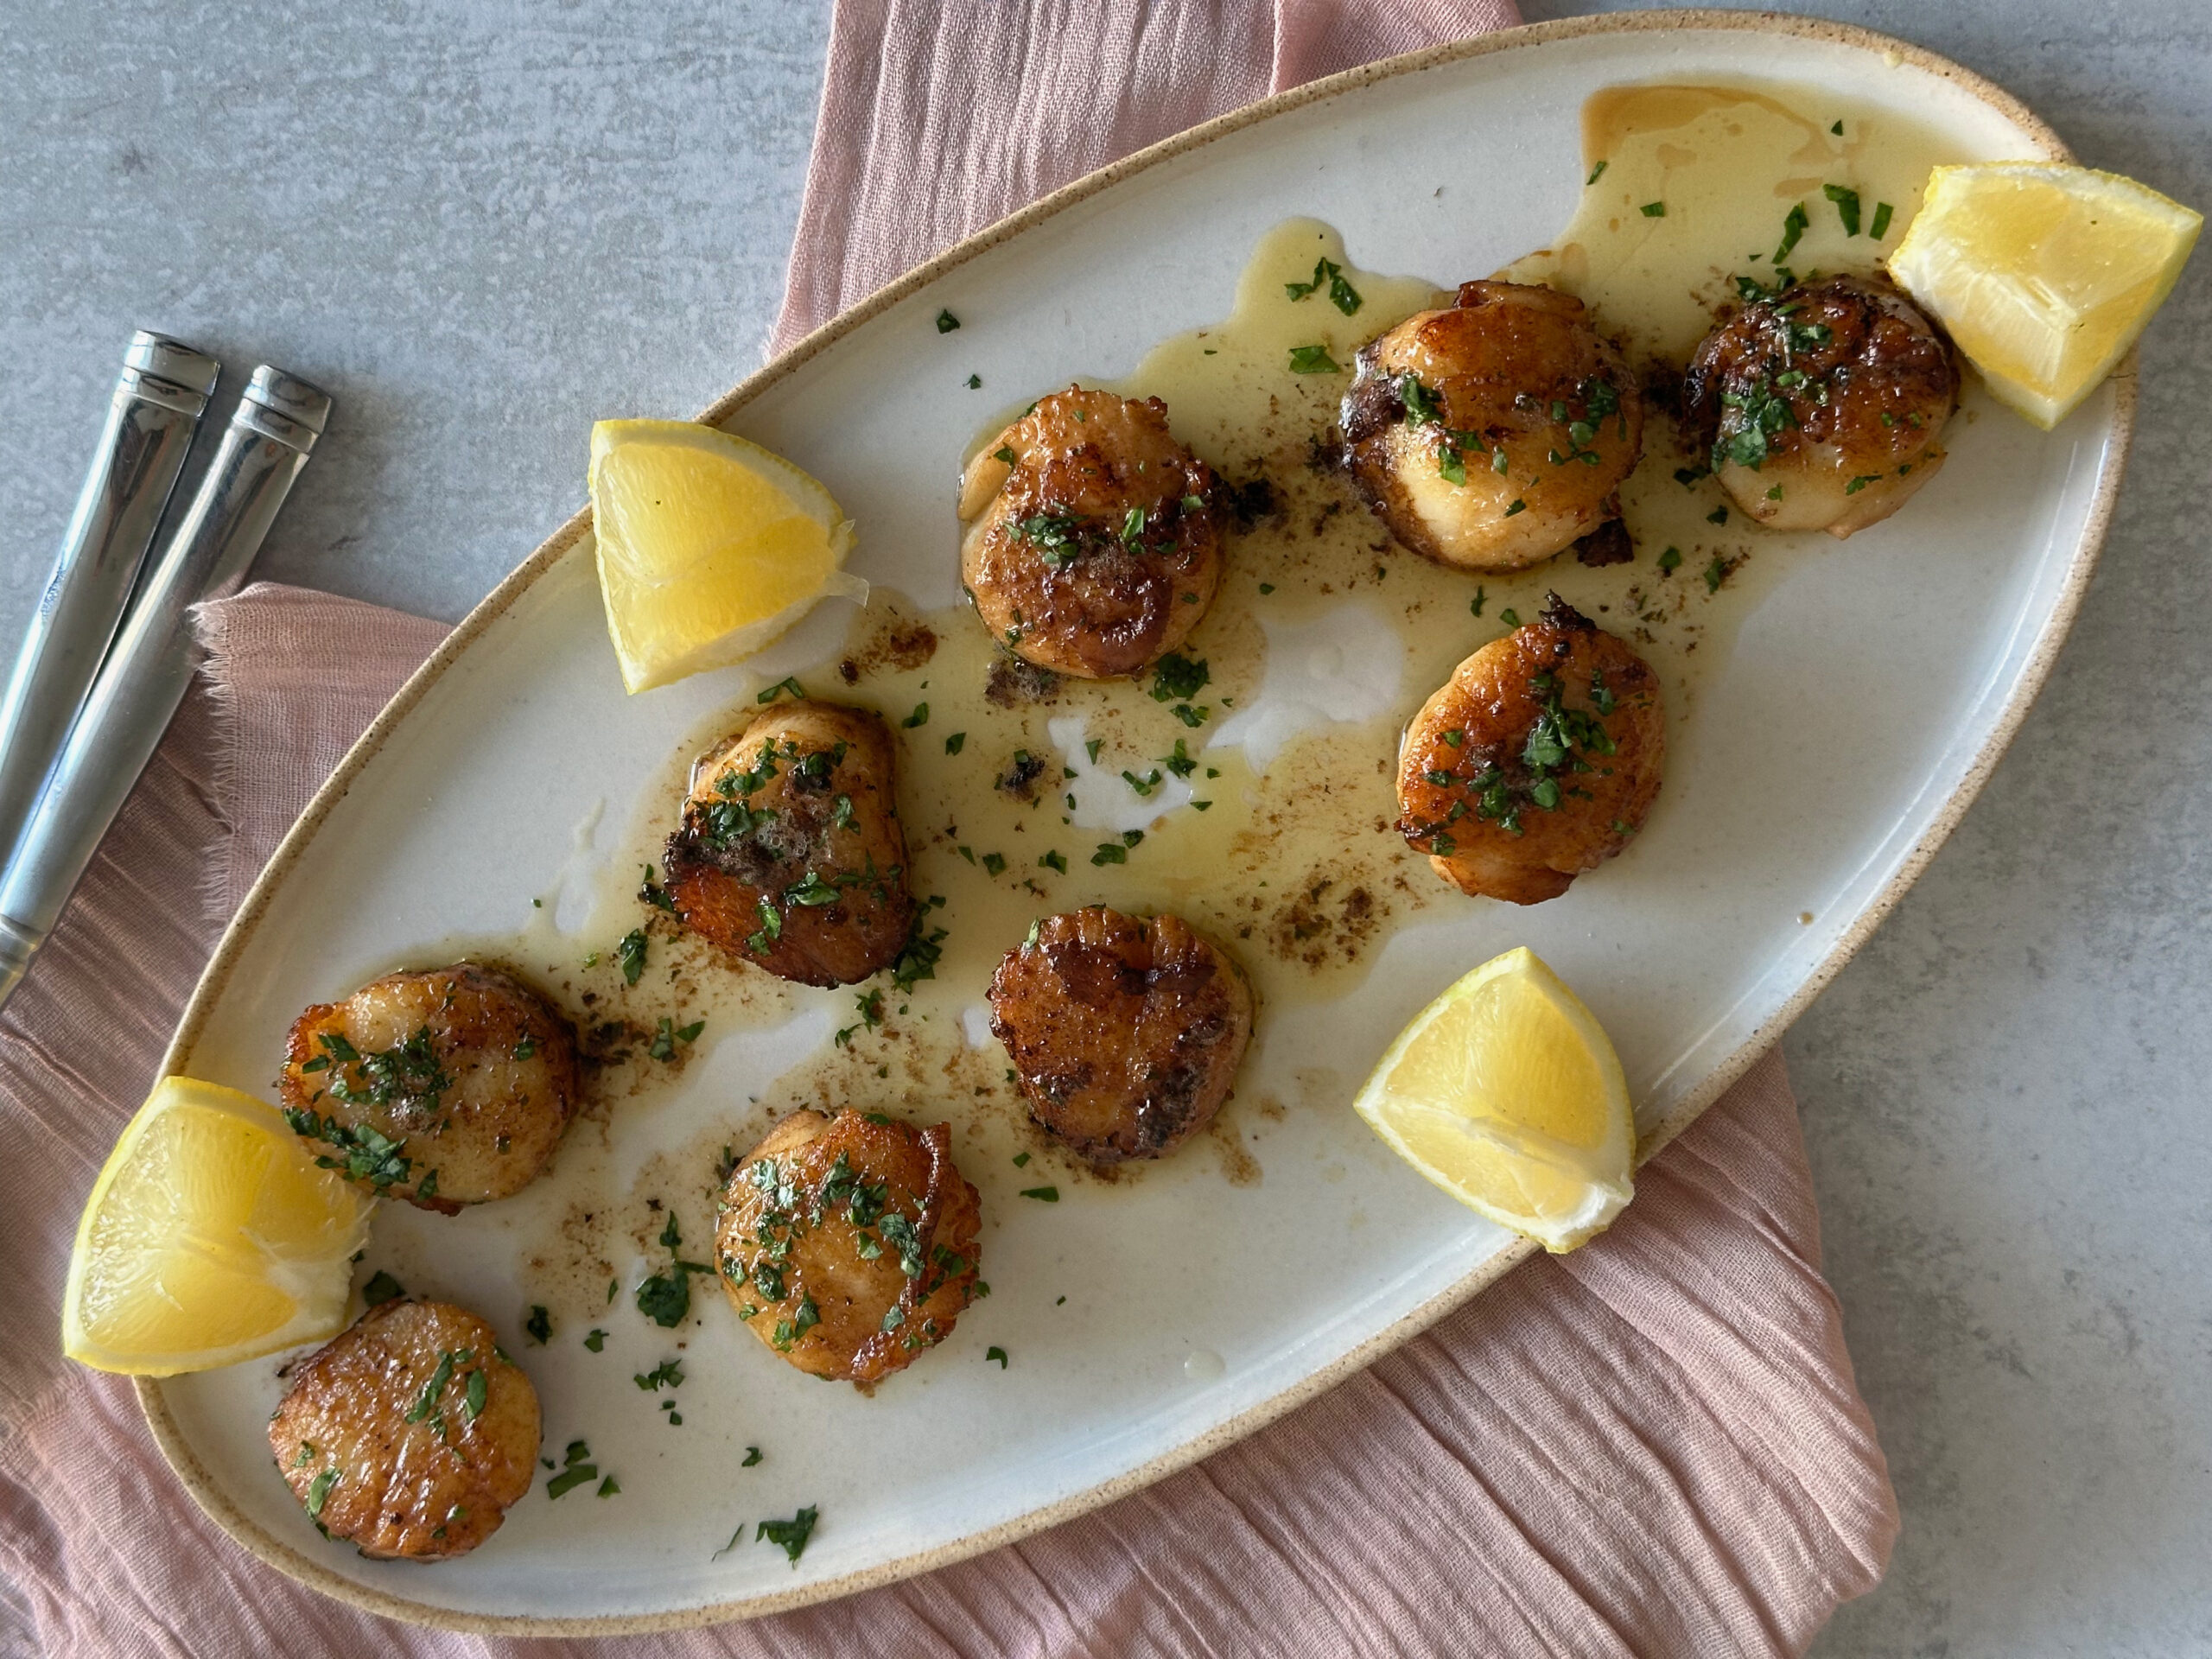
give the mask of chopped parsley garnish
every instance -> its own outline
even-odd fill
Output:
[[[676,1265],[666,1274],[650,1276],[638,1287],[634,1299],[639,1311],[664,1328],[673,1328],[682,1323],[690,1310],[689,1272],[680,1265]]]
[[[1517,628],[1522,623],[1515,608],[1508,607],[1501,610],[1499,619],[1506,626]]]
[[[349,1179],[365,1182],[379,1192],[409,1179],[412,1163],[404,1155],[404,1140],[387,1136],[371,1124],[345,1125],[335,1117],[320,1118],[312,1110],[286,1109],[284,1116],[295,1133],[307,1139],[323,1141],[341,1151],[342,1157],[317,1156],[317,1166],[340,1172]],[[334,1084],[342,1079],[342,1071],[333,1073]]]
[[[365,1284],[363,1293],[365,1306],[374,1307],[404,1296],[406,1293],[398,1281],[387,1271],[379,1268]]]
[[[756,702],[762,704],[771,703],[780,695],[787,693],[796,700],[804,700],[807,695],[794,675],[786,677],[766,688],[757,695]]]
[[[1680,548],[1670,545],[1662,554],[1657,561],[1657,567],[1662,575],[1669,573],[1678,568],[1683,561]]]
[[[741,1467],[749,1467],[756,1465],[763,1460],[763,1452],[760,1446],[749,1444],[747,1448],[747,1456],[741,1460]]]
[[[754,1541],[767,1541],[783,1548],[794,1567],[801,1557],[818,1519],[818,1507],[810,1505],[802,1509],[789,1521],[765,1520],[759,1522]],[[734,1548],[741,1537],[742,1527],[733,1537],[730,1547]]]
[[[1085,747],[1086,752],[1090,761],[1095,765],[1103,747],[1103,739],[1093,738],[1086,741]]]
[[[1116,842],[1099,842],[1090,860],[1094,868],[1109,864],[1124,864],[1127,861],[1127,849]]]
[[[1141,779],[1127,768],[1122,772],[1121,777],[1141,798],[1148,798],[1161,781],[1161,772],[1155,767],[1145,777]]]
[[[971,373],[964,383],[969,389],[981,389],[982,383],[978,374]]]
[[[1729,567],[1724,559],[1716,556],[1702,574],[1708,593],[1717,592],[1729,572]]]
[[[531,1305],[524,1325],[525,1332],[534,1342],[541,1345],[549,1343],[552,1332],[550,1311],[543,1305]]]
[[[1879,474],[1874,475],[1857,475],[1851,479],[1845,486],[1844,492],[1847,495],[1856,493],[1870,484],[1879,480]]]
[[[1778,267],[1796,246],[1809,226],[1809,218],[1802,201],[1794,205],[1784,219],[1783,238],[1771,258]]]
[[[892,982],[895,989],[904,994],[921,981],[934,979],[947,932],[940,928],[924,933],[925,915],[918,914],[907,943],[891,965]]]
[[[1004,446],[993,452],[992,458],[1010,466],[1015,463],[1017,460],[1016,454],[1010,446]]]
[[[588,1351],[595,1353],[603,1351],[607,1333],[603,1329],[594,1327],[583,1340],[583,1344]]]
[[[1300,374],[1342,373],[1342,367],[1332,359],[1325,345],[1317,344],[1290,348],[1288,355],[1290,372]]]
[[[646,959],[647,944],[646,937],[642,930],[633,930],[621,939],[615,948],[615,957],[626,984],[633,986],[638,982],[643,972]]]
[[[1055,849],[1040,856],[1038,861],[1039,867],[1051,868],[1062,874],[1066,874],[1069,867],[1065,856]]]
[[[1586,179],[1586,188],[1595,184],[1609,166],[1609,161],[1600,160]]]
[[[1471,602],[1471,613],[1478,619],[1482,614],[1487,599],[1486,589],[1478,585],[1478,592]]]
[[[941,334],[955,331],[962,326],[960,321],[947,308],[940,310],[936,319],[937,331]]]
[[[1189,702],[1210,682],[1210,668],[1206,659],[1191,660],[1172,652],[1162,657],[1155,667],[1150,695],[1156,702]]]
[[[422,1421],[430,1415],[452,1377],[456,1366],[469,1362],[474,1357],[473,1351],[443,1351],[441,1354],[430,1377],[415,1403],[404,1414],[404,1421],[410,1424]]]
[[[944,753],[949,755],[958,755],[964,747],[965,732],[958,732],[947,736],[944,744]]]
[[[995,1360],[1001,1366],[1002,1371],[1007,1368],[1008,1357],[1007,1352],[1002,1347],[993,1345],[987,1348],[986,1357],[987,1363]]]
[[[1292,302],[1300,301],[1325,286],[1330,301],[1345,315],[1354,315],[1361,307],[1362,298],[1344,276],[1340,267],[1325,258],[1318,260],[1312,282],[1285,283],[1286,292]]]
[[[1715,508],[1713,512],[1707,516],[1707,521],[1718,525],[1725,525],[1729,520],[1729,509],[1725,504]]]
[[[1517,499],[1508,505],[1502,516],[1509,518],[1525,511],[1526,504],[1524,499]]]
[[[312,1518],[319,1518],[325,1507],[330,1492],[341,1477],[343,1471],[334,1467],[321,1471],[309,1484],[305,1499],[306,1512]]]
[[[1397,389],[1405,410],[1404,419],[1408,425],[1442,424],[1444,421],[1444,407],[1440,395],[1427,389],[1415,374],[1408,372],[1400,377]]]
[[[1667,210],[1663,200],[1643,204],[1639,210],[1643,216],[1655,219],[1665,217]]]
[[[643,874],[638,895],[639,900],[658,909],[673,913],[676,906],[672,897],[666,889],[655,880],[652,866],[642,866]]]
[[[1015,527],[1016,535],[1037,546],[1047,564],[1056,568],[1072,561],[1080,550],[1085,521],[1073,515],[1041,512],[1020,521]]]
[[[1185,740],[1177,739],[1170,755],[1160,758],[1160,764],[1178,778],[1188,778],[1197,768],[1198,762],[1188,754]]]
[[[929,704],[925,701],[917,704],[912,713],[901,721],[902,727],[907,729],[918,728],[927,722],[929,716]]]
[[[1876,240],[1883,238],[1887,233],[1894,212],[1893,205],[1885,201],[1878,203],[1869,230],[1870,236]]]
[[[1020,1196],[1047,1203],[1057,1203],[1059,1199],[1059,1193],[1056,1184],[1020,1191]]]
[[[586,1441],[579,1440],[569,1443],[565,1452],[563,1471],[548,1481],[546,1490],[549,1499],[556,1500],[578,1486],[589,1484],[601,1478],[601,1473],[592,1459]]]
[[[682,1385],[684,1378],[680,1358],[671,1357],[663,1361],[649,1372],[633,1375],[633,1382],[641,1391],[658,1392],[664,1385],[672,1389]]]
[[[995,876],[1002,873],[1006,868],[1007,861],[1001,854],[992,852],[983,855],[981,861],[982,866],[987,874]]]
[[[1856,191],[1833,184],[1823,185],[1823,195],[1837,207],[1840,217],[1847,237],[1856,237],[1860,233],[1861,206],[1859,195]]]

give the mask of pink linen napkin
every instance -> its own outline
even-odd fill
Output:
[[[1640,1175],[1638,1201],[1609,1235],[1571,1257],[1536,1261],[1367,1372],[1235,1448],[1097,1513],[967,1563],[837,1603],[747,1624],[621,1641],[524,1643],[410,1630],[295,1586],[232,1546],[166,1473],[125,1383],[60,1362],[53,1336],[74,1214],[115,1134],[142,1096],[196,971],[262,861],[346,745],[443,632],[435,623],[265,584],[209,610],[210,664],[26,985],[0,1016],[0,1295],[15,1338],[0,1347],[0,1563],[49,1654],[226,1656],[259,1653],[764,1655],[785,1652],[1071,1655],[1346,1653],[1771,1654],[1800,1652],[1839,1603],[1878,1581],[1898,1522],[1882,1455],[1853,1381],[1834,1297],[1820,1276],[1817,1219],[1786,1077],[1772,1055]],[[976,0],[840,0],[817,143],[778,341],[787,341],[956,237],[1112,156],[1272,90],[1370,58],[1511,21],[1503,5],[1300,0],[1039,0],[1026,12]],[[343,632],[353,649],[335,662],[314,644]]]

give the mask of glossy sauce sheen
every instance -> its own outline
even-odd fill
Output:
[[[1848,556],[1824,535],[1778,535],[1713,518],[1725,498],[1676,448],[1669,418],[1655,410],[1640,466],[1622,490],[1633,562],[1586,568],[1571,553],[1516,575],[1480,578],[1440,569],[1395,545],[1359,503],[1330,447],[1358,346],[1483,271],[1436,271],[1433,282],[1357,270],[1329,226],[1301,219],[1277,226],[1255,250],[1226,321],[1164,341],[1123,379],[1082,383],[1166,403],[1172,431],[1234,490],[1266,481],[1274,509],[1230,526],[1222,590],[1181,654],[1208,664],[1208,683],[1189,697],[1154,698],[1154,683],[1058,681],[1042,701],[992,696],[995,643],[968,606],[924,615],[881,587],[834,649],[798,658],[789,640],[760,659],[762,682],[791,670],[808,695],[880,711],[899,747],[897,798],[925,931],[942,931],[934,977],[899,990],[887,975],[833,992],[787,984],[720,956],[636,897],[642,872],[658,872],[694,760],[761,712],[753,694],[671,748],[659,786],[633,804],[582,928],[556,929],[550,906],[522,937],[433,947],[513,963],[579,1020],[587,1053],[601,1056],[589,1105],[531,1205],[540,1298],[566,1320],[626,1319],[636,1266],[667,1259],[658,1238],[672,1211],[688,1242],[711,1231],[716,1161],[798,1107],[887,1110],[919,1125],[947,1122],[959,1171],[981,1190],[988,1281],[992,1213],[1049,1185],[1146,1179],[1143,1163],[1095,1172],[1028,1124],[983,1000],[995,969],[1039,917],[1096,903],[1139,915],[1172,910],[1232,953],[1255,993],[1255,1032],[1237,1095],[1173,1164],[1210,1160],[1234,1183],[1262,1179],[1268,1125],[1290,1109],[1341,1110],[1371,1057],[1350,1055],[1325,1084],[1295,1086],[1266,1074],[1267,1033],[1356,985],[1394,930],[1443,907],[1467,905],[1395,831],[1395,766],[1405,723],[1465,656],[1540,613],[1548,589],[1635,647],[1659,677],[1671,756],[1695,744],[1700,683],[1765,585],[1799,558]],[[1911,124],[1822,94],[1769,87],[1624,87],[1597,95],[1585,111],[1586,172],[1606,164],[1556,242],[1497,275],[1578,294],[1641,372],[1678,372],[1741,274],[1770,281],[1788,210],[1802,201],[1808,225],[1787,261],[1796,272],[1871,270],[1909,225],[1929,166],[1951,158]],[[715,1075],[711,1112],[691,1102],[688,1071],[734,1028],[790,1033],[773,1074]],[[682,1095],[696,1123],[640,1160],[611,1156],[607,1119]],[[1319,709],[1261,719],[1268,677],[1325,686]],[[1292,300],[1323,258],[1338,266],[1360,302],[1348,316],[1319,289]],[[613,947],[633,927],[649,937],[638,983],[626,984]],[[1863,234],[1847,236],[1826,183],[1859,191]],[[1344,372],[1292,372],[1296,347],[1319,347]],[[996,442],[1025,399],[979,426],[970,454]],[[957,477],[945,479],[946,560],[956,558]],[[701,1034],[651,1050],[661,1020]],[[1880,201],[1893,205],[1884,238],[1864,234]],[[834,620],[818,613],[801,634],[824,640]]]

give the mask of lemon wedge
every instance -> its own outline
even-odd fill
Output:
[[[2047,430],[2069,412],[2125,355],[2173,287],[2202,228],[2202,215],[2126,177],[2070,165],[2015,162],[1939,167],[1933,169],[1921,207],[1887,264],[1892,276],[1942,322],[1997,396]]]
[[[1592,1014],[1542,960],[1524,947],[1501,955],[1456,981],[1410,1023],[1382,1059],[1355,1103],[1355,1109],[1389,1145],[1430,1181],[1484,1215],[1559,1252],[1573,1249],[1607,1226],[1631,1198],[1634,1127],[1624,1078],[1612,1045]]]
[[[160,1376],[219,1367],[334,1335],[346,1322],[353,1257],[365,1243],[372,1202],[315,1164],[275,1109],[242,1092],[187,1077],[164,1077],[124,1130],[93,1186],[79,1225],[69,1267],[61,1323],[67,1356],[102,1370]]]
[[[632,694],[741,660],[772,643],[826,594],[865,600],[868,585],[841,569],[852,542],[852,527],[825,487],[803,470],[748,441],[693,422],[600,421],[593,429],[588,485],[594,518],[598,568],[608,624],[626,689]]]

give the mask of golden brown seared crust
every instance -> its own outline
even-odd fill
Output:
[[[1400,830],[1412,845],[1428,852],[1437,873],[1467,893],[1528,905],[1558,897],[1576,877],[1620,851],[1643,823],[1658,794],[1663,760],[1664,724],[1657,677],[1637,652],[1552,595],[1543,615],[1467,658],[1416,715],[1402,742],[1399,770]]]
[[[1002,958],[988,991],[994,1033],[1009,1052],[1030,1115],[1042,1127],[1095,1165],[1162,1156],[1207,1126],[1230,1092],[1254,1026],[1254,997],[1241,971],[1228,954],[1172,913],[1141,920],[1099,906],[1041,919],[1029,938]]]
[[[309,1006],[292,1025],[278,1087],[286,1116],[326,1167],[337,1169],[361,1188],[446,1213],[518,1192],[548,1166],[580,1101],[575,1036],[567,1019],[506,970],[465,963],[445,968],[389,975],[367,983],[342,1002]]]
[[[1957,400],[1959,373],[1950,347],[1932,322],[1898,290],[1880,280],[1840,276],[1799,284],[1744,306],[1707,335],[1693,357],[1685,387],[1685,428],[1740,510],[1764,525],[1783,530],[1826,529],[1840,539],[1889,515],[1931,477],[1945,458],[1939,435]]]
[[[1642,452],[1642,396],[1618,349],[1597,334],[1580,301],[1546,288],[1497,282],[1463,283],[1452,308],[1417,314],[1362,347],[1342,412],[1346,463],[1362,495],[1401,543],[1441,564],[1484,572],[1518,569],[1553,556],[1619,513],[1617,491]]]
[[[873,712],[810,700],[775,704],[696,763],[679,825],[664,853],[664,874],[674,910],[684,926],[783,978],[821,988],[855,982],[892,963],[906,944],[913,917],[905,841],[896,807],[896,747],[884,720]]]
[[[476,1315],[450,1304],[401,1300],[382,1304],[293,1370],[289,1386],[269,1425],[269,1442],[283,1477],[329,1536],[355,1543],[365,1556],[429,1561],[454,1559],[475,1548],[500,1527],[505,1510],[531,1488],[541,1437],[540,1403],[529,1377],[500,1351],[493,1328]]]
[[[1038,666],[1085,678],[1134,677],[1184,643],[1214,600],[1224,565],[1214,473],[1173,438],[1160,399],[1125,400],[1110,393],[1073,388],[1044,397],[971,462],[963,483],[961,517],[969,524],[962,548],[962,579],[987,627],[1017,656]]]
[[[949,1335],[974,1294],[979,1261],[980,1199],[950,1159],[949,1125],[918,1129],[899,1121],[846,1109],[832,1119],[804,1109],[781,1121],[730,1175],[717,1225],[716,1268],[727,1295],[753,1333],[797,1368],[824,1379],[849,1381],[866,1390]]]

